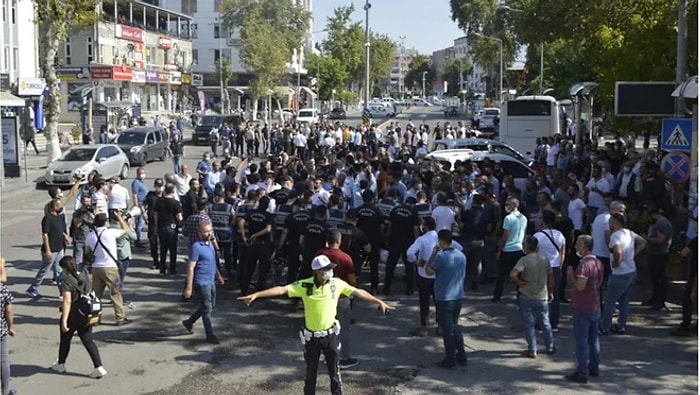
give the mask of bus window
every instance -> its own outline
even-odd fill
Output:
[[[513,101],[509,101],[507,109],[509,116],[550,116],[551,114],[552,102],[541,100],[515,100]]]

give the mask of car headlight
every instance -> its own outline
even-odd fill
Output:
[[[135,146],[130,149],[131,154],[132,153],[139,152],[141,150],[141,146]]]

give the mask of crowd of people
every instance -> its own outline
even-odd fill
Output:
[[[93,173],[66,193],[54,188],[42,223],[44,264],[27,293],[35,299],[44,276],[51,269],[65,301],[89,280],[99,296],[108,287],[117,324],[127,324],[121,293],[131,258],[131,245],[149,249],[154,271],[173,276],[185,267],[184,299],[196,296],[197,310],[181,323],[190,334],[201,317],[208,343],[219,344],[211,323],[217,285],[234,284],[247,304],[260,297],[287,295],[304,304],[307,374],[306,393],[314,393],[318,356],[325,353],[334,394],[341,390],[339,371],[358,364],[350,352],[351,294],[380,305],[385,312],[391,308],[375,296],[395,294],[401,282],[406,296],[417,292],[420,312],[413,335],[423,337],[431,331],[430,306],[436,304],[437,332],[443,337],[446,355],[437,365],[445,369],[468,363],[459,322],[464,294],[493,283],[493,303],[498,303],[506,293],[507,279],[516,285],[515,294],[525,327],[526,357],[537,358],[536,330],[544,332],[546,353],[555,353],[562,303],[571,303],[578,369],[566,379],[583,383],[599,374],[599,335],[625,334],[642,250],[646,250],[652,289],[645,304],[656,310],[665,310],[668,283],[666,273],[672,251],[679,250],[689,263],[682,324],[672,333],[689,336],[697,284],[697,203],[688,211],[688,184],[673,183],[660,171],[657,151],[638,152],[620,140],[599,147],[593,140],[576,146],[564,136],[537,138],[533,168],[537,172],[521,191],[496,162],[458,162],[451,168],[438,162],[421,161],[430,138],[467,135],[466,125],[400,125],[396,121],[383,130],[376,126],[349,128],[340,124],[272,126],[265,134],[271,140],[260,157],[225,148],[217,158],[221,135],[192,171],[180,156],[172,171],[146,185],[145,169],[140,167],[129,191],[118,179],[106,180]],[[106,374],[95,348],[91,351],[89,331],[71,326],[69,314],[61,323],[64,334],[55,371],[65,371],[66,343],[76,330],[93,358],[95,378]],[[63,205],[77,195],[72,219],[67,227]],[[247,135],[256,127],[245,124],[225,136]],[[71,262],[64,261],[63,246],[73,243]],[[186,248],[186,266],[177,265],[180,246]],[[141,242],[143,230],[147,232],[148,246]],[[403,265],[403,282],[396,268]]]

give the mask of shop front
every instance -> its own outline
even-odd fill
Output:
[[[132,89],[131,102],[136,103],[140,105],[143,103],[145,96],[146,72],[143,70],[133,70],[132,77]]]
[[[149,111],[157,111],[161,108],[162,100],[160,96],[159,89],[160,80],[159,79],[159,74],[157,70],[145,70],[145,77],[146,83],[145,88],[145,97],[142,103],[143,108]]]
[[[94,65],[90,67],[90,75],[93,85],[93,99],[97,102],[128,101],[132,101],[132,89],[133,69],[124,65],[120,66]]]

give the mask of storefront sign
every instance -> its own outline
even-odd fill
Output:
[[[164,64],[162,67],[163,70],[170,71],[175,71],[178,69],[177,65],[173,64]]]
[[[46,84],[44,80],[35,78],[20,78],[18,82],[18,96],[40,96],[43,94]]]
[[[201,74],[192,74],[192,76],[191,85],[196,87],[203,86],[203,75]]]
[[[176,85],[180,85],[182,82],[182,76],[181,72],[175,71],[171,71],[170,74],[170,83]]]
[[[182,83],[183,85],[187,85],[191,84],[192,80],[192,75],[190,74],[182,74]]]
[[[56,69],[57,77],[62,80],[68,80],[85,79],[90,78],[90,71],[87,67],[83,68],[75,67],[65,67],[61,68]]]
[[[163,71],[158,73],[159,77],[159,82],[164,83],[170,83],[170,72],[163,72]]]
[[[167,49],[171,48],[173,44],[173,40],[171,38],[165,37],[160,37],[159,40],[159,46],[162,48]]]
[[[0,73],[0,91],[9,91],[11,86],[10,81],[10,77],[8,73]]]
[[[114,80],[123,81],[131,81],[133,76],[133,71],[131,67],[126,66],[122,65],[123,66],[115,66],[113,70],[113,78]]]
[[[141,70],[134,70],[132,73],[132,80],[130,80],[134,83],[145,83],[146,81],[146,72]]]
[[[115,27],[115,36],[127,40],[137,42],[143,42],[143,30],[136,28],[128,26],[117,24]]]
[[[112,79],[113,73],[113,66],[90,66],[90,75],[91,79]]]
[[[158,83],[159,81],[159,76],[158,71],[152,70],[146,70],[145,73],[146,82],[151,82]]]

